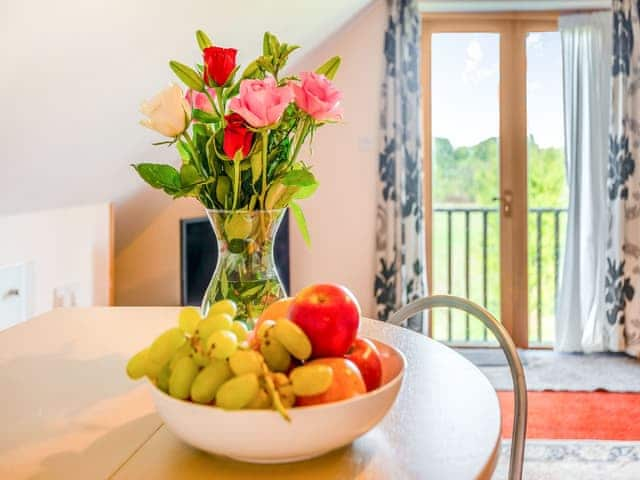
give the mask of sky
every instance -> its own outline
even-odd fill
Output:
[[[497,137],[499,130],[499,33],[439,33],[432,35],[432,133],[434,137],[444,137],[449,139],[455,147],[473,145],[489,137]],[[563,147],[562,84],[562,68],[559,32],[529,33],[527,40],[527,113],[528,131],[540,146]]]

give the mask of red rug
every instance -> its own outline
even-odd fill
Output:
[[[585,439],[608,440],[640,440],[640,393],[579,392],[528,392],[528,417],[527,438],[538,439]],[[513,417],[513,392],[501,391],[498,395],[502,411],[502,438],[511,438]]]

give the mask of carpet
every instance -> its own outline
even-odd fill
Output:
[[[528,418],[527,439],[584,439],[607,440],[633,440],[640,441],[640,394],[627,393],[587,392],[528,392]],[[513,392],[498,392],[502,416],[502,438],[511,438],[513,415]]]
[[[547,440],[531,440],[527,442],[525,453],[524,476],[525,480],[568,480],[572,479],[587,480],[640,480],[640,442],[603,441]],[[492,480],[503,480],[507,478],[509,459],[510,441],[503,441],[499,462]]]
[[[543,350],[522,350],[518,352],[524,365],[528,391],[589,391],[604,390],[612,392],[640,392],[640,361],[624,354],[607,353],[583,354],[569,354]],[[496,390],[512,390],[513,386],[509,369],[503,353],[500,349],[457,349],[457,351],[474,363],[487,377]]]

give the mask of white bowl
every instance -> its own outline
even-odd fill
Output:
[[[384,343],[371,339],[376,344],[382,357],[383,369],[382,385],[378,389],[343,401],[306,407],[295,407],[288,410],[292,422],[287,422],[274,410],[250,410],[226,411],[216,407],[197,404],[172,398],[150,383],[152,394],[158,413],[172,432],[185,442],[204,451],[251,463],[281,463],[298,461],[316,457],[348,444],[371,429],[382,420],[393,404],[400,389],[407,361],[400,351]]]

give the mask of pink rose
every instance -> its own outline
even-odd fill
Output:
[[[293,94],[289,86],[277,87],[276,80],[272,77],[267,77],[263,80],[255,79],[246,79],[241,82],[239,95],[231,100],[229,104],[230,110],[239,114],[250,125],[255,128],[259,128],[272,125],[279,121],[284,111],[293,99]]]
[[[185,93],[185,98],[191,107],[193,109],[197,109],[209,113],[214,113],[214,109],[209,99],[205,93],[201,92],[196,92],[190,89]],[[216,95],[214,88],[206,88],[211,96],[211,98],[215,99]]]
[[[342,120],[342,109],[339,104],[342,97],[341,92],[337,90],[330,80],[323,75],[312,72],[304,72],[300,74],[301,82],[291,82],[297,106],[318,121]]]

